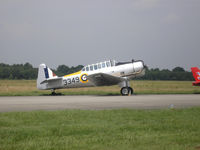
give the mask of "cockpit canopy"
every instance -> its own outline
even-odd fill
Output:
[[[102,69],[107,67],[111,67],[116,66],[116,61],[114,60],[110,60],[108,61],[101,62],[94,64],[85,66],[82,70],[83,71],[92,71]]]

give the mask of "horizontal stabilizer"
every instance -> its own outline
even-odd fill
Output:
[[[41,82],[40,84],[48,83],[49,82],[58,80],[62,80],[62,77],[57,77],[55,78],[49,78]]]
[[[44,64],[40,64],[39,67],[38,73],[37,84],[37,88],[40,89],[45,90],[43,89],[48,89],[48,88],[47,84],[44,83],[51,83],[49,82],[54,81],[62,79],[63,78],[57,77],[55,73],[53,73],[53,71]]]

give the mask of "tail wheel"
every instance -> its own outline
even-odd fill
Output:
[[[51,95],[56,95],[56,92],[52,92]]]
[[[51,95],[56,95],[55,89],[52,89],[51,92],[52,92]]]
[[[133,89],[130,87],[125,87],[121,88],[121,95],[126,96],[134,94],[133,93]]]

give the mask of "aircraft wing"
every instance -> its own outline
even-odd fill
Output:
[[[49,78],[41,82],[40,84],[49,83],[47,82],[55,81],[62,80],[62,77],[57,77],[55,78]]]
[[[88,80],[95,84],[97,86],[103,86],[114,85],[119,83],[125,80],[123,77],[117,77],[109,74],[101,73],[96,73],[98,74],[93,74],[88,76]]]

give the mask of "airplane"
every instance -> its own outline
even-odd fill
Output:
[[[37,82],[37,88],[40,90],[50,90],[52,91],[52,95],[56,95],[55,91],[56,89],[71,88],[85,87],[100,86],[107,86],[116,85],[118,84],[121,88],[121,95],[125,96],[133,94],[133,90],[130,86],[130,80],[137,77],[144,76],[145,72],[144,62],[141,60],[126,62],[118,62],[114,60],[108,60],[110,61],[105,61],[89,65],[84,66],[80,71],[67,75],[60,77],[59,77],[48,67],[44,64],[40,64],[39,66]]]
[[[196,67],[192,67],[191,70],[193,74],[194,79],[195,77],[195,82],[192,83],[193,86],[200,86],[200,70]]]

